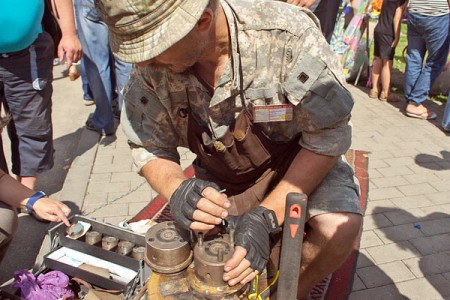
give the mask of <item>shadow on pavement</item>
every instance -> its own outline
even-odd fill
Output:
[[[433,170],[450,170],[450,152],[444,150],[440,152],[442,156],[443,157],[434,156],[436,155],[424,154],[420,154],[416,156],[415,160],[416,164],[422,167]]]
[[[414,295],[406,295],[418,299],[447,299],[450,295],[450,287],[447,280],[444,276],[450,272],[449,256],[450,246],[450,241],[448,234],[448,229],[450,225],[450,215],[439,212],[434,212],[426,215],[416,216],[405,210],[388,207],[378,207],[374,209],[373,214],[383,214],[394,226],[386,226],[385,218],[374,218],[379,237],[385,244],[394,243],[403,259],[395,261],[401,263],[410,273],[410,280],[422,289],[417,289]],[[369,266],[358,269],[358,274],[366,286],[370,288],[371,283],[368,279],[364,280],[364,272],[371,274],[365,278],[377,278],[377,286],[373,288],[374,292],[386,293],[385,297],[380,297],[376,299],[410,299],[400,293],[392,278],[372,262],[363,254],[361,259],[369,260],[365,263]],[[359,299],[356,291],[350,299]],[[397,278],[397,283],[406,280]],[[404,291],[412,292],[411,288]]]
[[[16,270],[32,268],[44,237],[48,229],[54,226],[54,224],[38,221],[34,217],[24,214],[20,214],[18,231],[13,240],[0,266],[0,285],[10,279]],[[89,142],[80,143],[80,138],[84,128],[79,128],[75,131],[54,140],[54,145],[55,153],[54,157],[55,163],[53,168],[39,175],[37,190],[42,190],[49,195],[54,195],[62,190],[66,176],[74,159],[93,147],[97,144],[97,139],[89,139]],[[72,214],[80,212],[80,208],[68,199],[60,199],[71,208]],[[53,197],[58,199],[58,194]],[[84,147],[78,147],[79,144]]]

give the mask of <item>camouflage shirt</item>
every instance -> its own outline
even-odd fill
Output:
[[[124,108],[122,114],[122,127],[131,144],[133,159],[138,171],[150,160],[162,157],[179,163],[178,147],[188,147],[187,134],[187,112],[189,107],[197,123],[209,133],[212,139],[220,137],[243,109],[251,110],[256,105],[289,104],[293,106],[292,121],[258,123],[270,139],[280,142],[288,141],[301,133],[300,145],[318,154],[337,156],[343,154],[351,145],[350,113],[353,106],[352,96],[345,87],[341,66],[320,32],[316,17],[307,10],[276,1],[232,0],[222,0],[230,32],[232,53],[212,97],[191,70],[178,74],[164,68],[151,67],[134,69],[125,92]]]

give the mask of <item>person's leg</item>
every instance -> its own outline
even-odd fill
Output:
[[[450,132],[450,90],[449,92],[445,108],[444,113],[443,119],[442,122],[442,128],[446,131]]]
[[[14,235],[17,230],[18,224],[18,219],[17,214],[15,209],[0,201],[0,264],[7,250],[7,249],[11,242]]]
[[[379,56],[375,56],[373,61],[372,68],[372,87],[370,91],[369,96],[371,98],[378,98],[379,94],[379,90],[380,82],[379,82],[382,65],[382,61]]]
[[[449,47],[449,15],[444,15],[446,16],[430,17],[420,16],[420,22],[422,30],[421,35],[428,53],[426,60],[426,62],[421,71],[414,86],[409,95],[409,99],[416,104],[421,104],[427,99],[429,91],[438,75],[441,73],[447,59]],[[409,49],[409,42],[408,44],[408,51]]]
[[[94,103],[91,89],[90,88],[86,74],[84,62],[84,59],[81,59],[80,62],[79,66],[82,83],[83,96],[84,104],[88,106],[89,105],[93,105]]]
[[[113,90],[111,78],[111,65],[110,52],[108,40],[108,31],[107,27],[101,20],[96,11],[92,0],[83,0],[81,1],[75,1],[75,8],[79,37],[83,47],[85,71],[96,107],[92,119],[88,120],[87,124],[87,128],[91,129],[91,122],[96,129],[104,134],[109,134],[114,133],[114,123],[112,110]]]
[[[380,96],[380,100],[385,101],[386,101],[389,96],[390,92],[390,88],[391,74],[393,61],[391,60],[387,60],[383,59],[382,61],[381,74],[381,84],[382,88]]]
[[[53,50],[53,42],[51,36],[43,31],[25,54],[10,58],[7,62],[12,70],[4,84],[5,90],[5,96],[9,112],[11,113],[12,119],[8,125],[8,132],[11,142],[12,164],[12,171],[22,183],[32,189],[36,187],[36,177],[41,171],[53,168],[53,138],[51,112],[52,105],[51,100],[52,90]]]
[[[361,209],[359,199],[359,188],[352,168],[344,159],[340,159],[327,175],[322,182],[308,198],[307,214],[306,237],[303,244],[301,270],[298,292],[298,299],[306,298],[311,289],[321,280],[333,272],[343,263],[350,253],[360,230],[362,221]]]
[[[422,36],[423,32],[421,28],[422,25],[420,16],[415,14],[410,13],[408,17],[407,36],[408,44],[406,56],[406,64],[404,80],[405,80],[405,88],[404,95],[407,102],[411,101],[415,101],[412,94],[416,86],[421,84],[417,82],[422,70],[422,66],[424,58],[426,51],[426,47],[425,40]]]
[[[301,272],[298,289],[297,299],[306,299],[310,291],[318,282],[337,269],[343,263],[350,253],[353,248],[354,242],[359,232],[362,222],[362,216],[358,214],[346,213],[329,213],[319,215],[308,221],[308,230],[302,248]]]

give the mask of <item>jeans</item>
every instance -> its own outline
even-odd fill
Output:
[[[84,56],[83,57],[86,76],[96,105],[92,120],[96,128],[102,130],[106,133],[110,133],[114,132],[114,122],[112,106],[116,88],[119,95],[119,102],[118,109],[121,109],[121,104],[123,101],[122,89],[127,83],[131,69],[131,65],[114,58],[110,49],[107,25],[101,20],[95,8],[93,0],[80,0],[74,1],[75,13],[79,38],[83,47]]]
[[[441,72],[446,62],[449,49],[449,14],[442,16],[427,16],[411,13],[408,14],[408,44],[406,58],[405,85],[405,98],[407,102],[412,102],[419,105],[427,99],[429,91],[437,77]],[[425,65],[422,65],[427,51],[428,55]]]
[[[450,131],[450,90],[449,92],[445,108],[444,113],[443,119],[442,122],[442,126],[444,130],[449,131]]]
[[[92,100],[93,98],[88,81],[85,70],[84,62],[84,58],[80,60],[79,69],[82,82],[83,98],[85,100]]]

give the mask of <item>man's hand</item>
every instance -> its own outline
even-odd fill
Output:
[[[228,215],[227,208],[230,208],[230,203],[225,195],[219,192],[219,188],[215,183],[206,181],[199,179],[194,178],[183,181],[170,198],[170,204],[172,216],[179,225],[186,229],[190,229],[198,231],[207,231],[212,229],[216,225],[220,224]]]
[[[70,212],[70,208],[60,201],[53,199],[44,197],[37,200],[33,206],[33,210],[38,217],[48,221],[55,222],[64,222],[65,226],[70,226],[70,223],[67,218]]]
[[[269,258],[270,252],[270,234],[280,230],[274,212],[259,205],[252,211],[237,217],[233,217],[229,218],[229,227],[235,228],[234,237],[236,246],[232,258],[224,264],[225,271],[223,280],[228,282],[230,286],[240,283],[244,284],[252,280],[257,274],[262,272]]]
[[[63,35],[60,42],[58,46],[58,57],[61,63],[65,58],[65,66],[70,67],[74,63],[78,62],[82,56],[82,47],[80,42],[76,34],[74,35]]]
[[[287,0],[287,3],[301,7],[304,7],[309,9],[316,1],[317,0]]]

